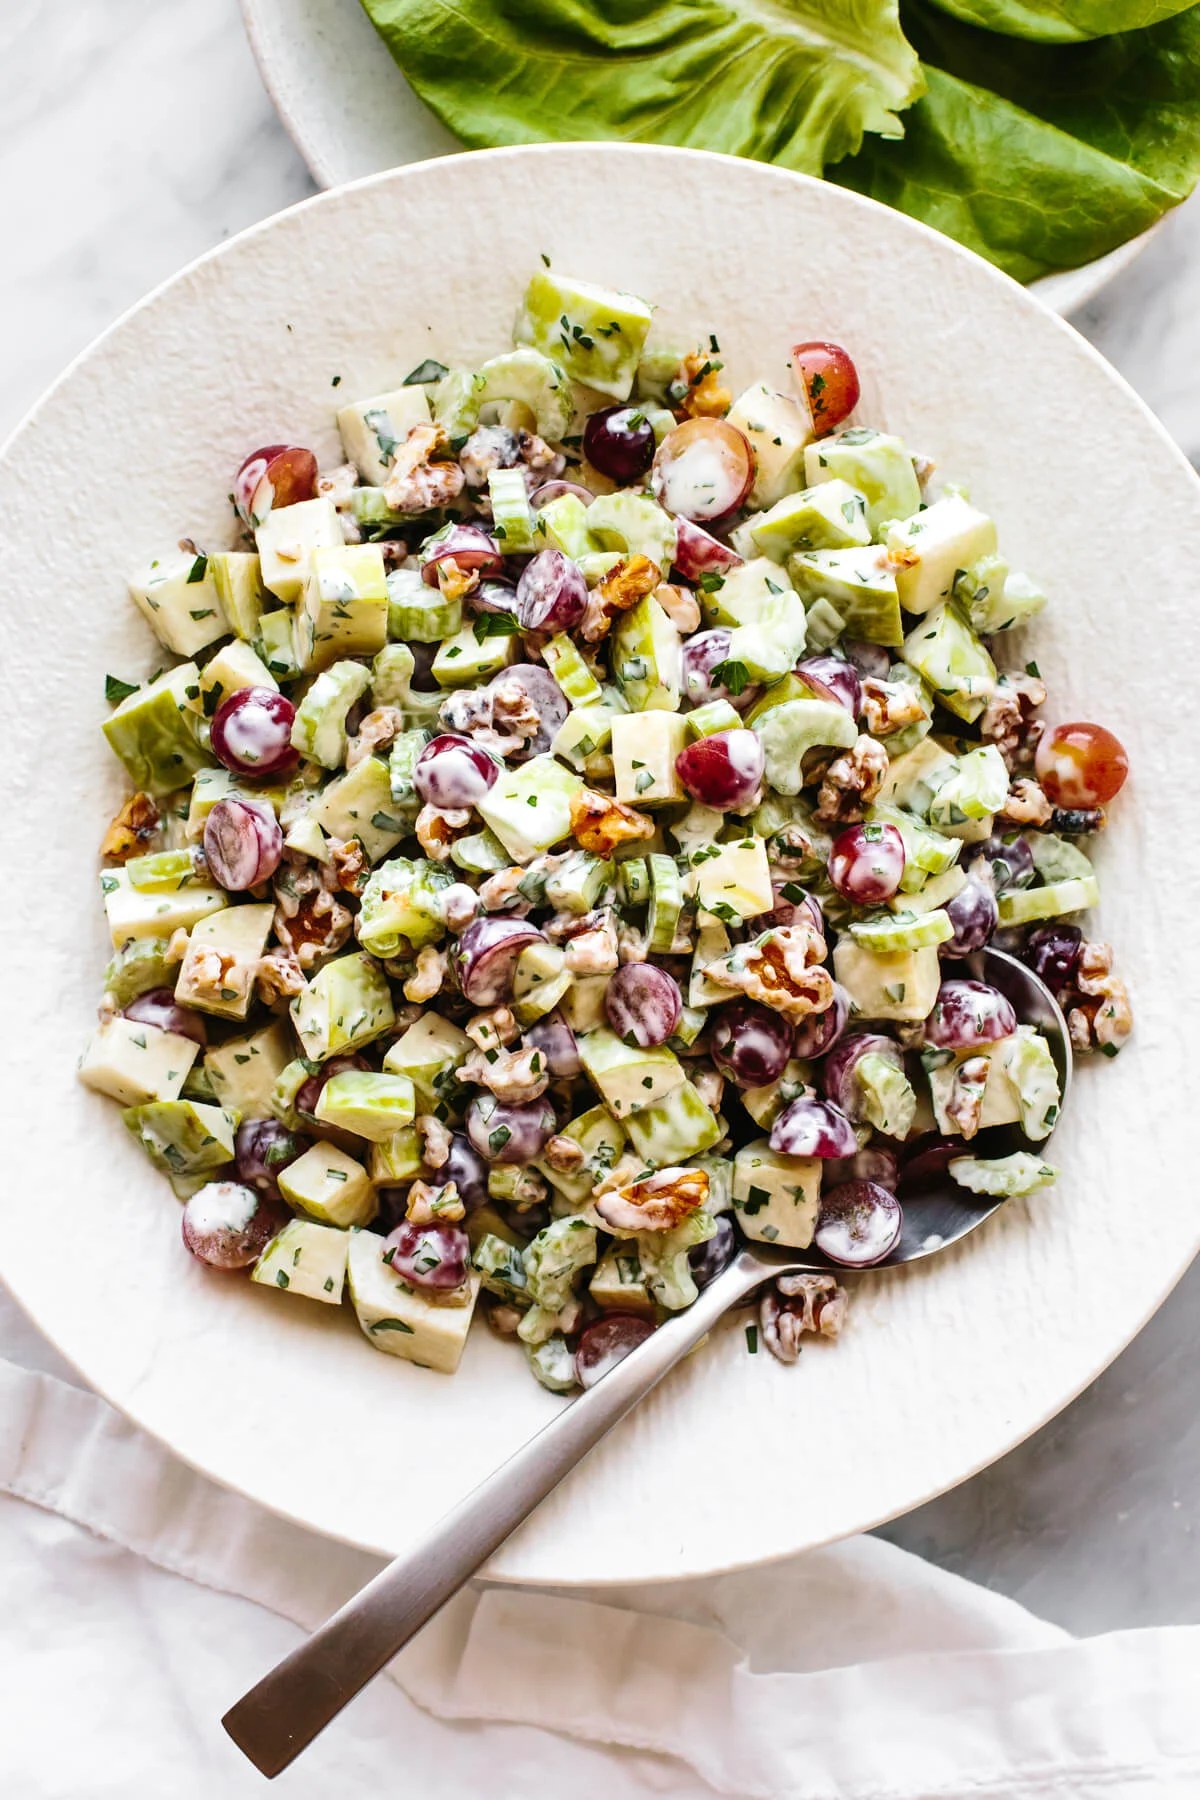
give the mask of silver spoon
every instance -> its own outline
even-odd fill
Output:
[[[791,1252],[758,1243],[742,1245],[689,1309],[669,1319],[591,1388],[582,1393],[249,1691],[227,1713],[221,1722],[238,1747],[268,1778],[279,1774],[465,1583],[596,1444],[713,1328],[724,1313],[767,1281],[789,1273],[837,1270],[819,1251]],[[906,1202],[904,1229],[888,1259],[863,1274],[925,1259],[964,1239],[994,1213],[1002,1202],[948,1185]],[[1028,968],[1002,952],[988,949],[967,960],[969,973],[1004,991],[1022,1022],[1037,1026],[1050,1043],[1065,1104],[1071,1073],[1071,1049],[1063,1015],[1045,985]],[[988,1141],[989,1153],[998,1154],[1022,1144],[1019,1134],[1009,1133],[1007,1142]]]

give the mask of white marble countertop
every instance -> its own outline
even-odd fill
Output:
[[[242,32],[236,1],[89,0],[85,7],[7,0],[0,12],[0,240],[7,250],[0,273],[0,435],[7,433],[41,390],[90,339],[143,293],[215,242],[313,192],[311,180],[271,109]],[[1200,1351],[1200,1272],[1196,1267],[1129,1350],[1079,1401],[1026,1444],[963,1487],[886,1528],[887,1537],[1020,1600],[1036,1612],[1080,1633],[1151,1623],[1200,1622],[1200,1561],[1195,1542],[1200,1436],[1192,1385]],[[1138,263],[1110,285],[1076,322],[1155,410],[1195,464],[1200,465],[1200,202],[1167,222]],[[15,1324],[10,1353],[52,1366],[53,1357]],[[1161,1171],[1162,1179],[1195,1179],[1188,1171]],[[89,448],[82,435],[79,454],[84,477]]]

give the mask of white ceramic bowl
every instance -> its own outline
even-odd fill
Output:
[[[357,0],[240,0],[248,37],[268,91],[285,126],[318,184],[333,186],[414,161],[459,151],[458,142],[415,94]],[[1051,310],[1070,317],[1143,253],[1154,228],[1088,264],[1042,278],[1030,288]]]
[[[661,336],[718,333],[733,381],[784,380],[786,348],[797,334],[845,341],[864,375],[863,418],[900,431],[999,517],[1007,554],[1045,580],[1054,602],[1018,659],[1037,655],[1058,717],[1100,717],[1129,745],[1134,773],[1100,852],[1103,928],[1132,984],[1140,1033],[1118,1062],[1082,1069],[1053,1151],[1064,1172],[1058,1189],[1010,1206],[969,1243],[928,1265],[861,1281],[842,1342],[811,1347],[794,1370],[748,1352],[740,1321],[686,1363],[500,1554],[495,1574],[569,1584],[700,1574],[778,1556],[871,1526],[963,1479],[1046,1421],[1105,1366],[1161,1301],[1197,1248],[1197,1216],[1184,1182],[1195,1140],[1184,1083],[1193,1059],[1197,753],[1170,670],[1200,667],[1200,488],[1147,410],[1083,341],[1009,281],[939,236],[841,190],[743,161],[642,147],[534,147],[419,164],[313,200],[227,243],[148,298],[77,361],[22,426],[0,459],[0,591],[6,596],[3,817],[5,1028],[0,1038],[6,1177],[0,1208],[0,1271],[41,1328],[99,1390],[192,1463],[282,1513],[364,1546],[396,1550],[540,1425],[559,1403],[532,1383],[517,1352],[477,1328],[453,1380],[372,1352],[350,1317],[204,1271],[180,1248],[178,1206],[106,1103],[73,1081],[108,953],[97,888],[97,843],[124,783],[100,736],[104,674],[148,674],[159,659],[123,588],[127,569],[186,532],[208,547],[230,543],[229,478],[249,446],[289,438],[335,460],[334,400],[382,390],[427,355],[470,362],[503,348],[521,289],[543,250],[559,268],[619,282],[659,303]],[[736,219],[738,255],[715,254]]]

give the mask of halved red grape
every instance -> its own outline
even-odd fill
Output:
[[[923,1134],[905,1148],[904,1159],[899,1171],[897,1186],[901,1193],[909,1196],[923,1194],[946,1185],[948,1178],[948,1165],[952,1158],[963,1156],[963,1141],[961,1137],[948,1138],[932,1132]]]
[[[494,1005],[511,998],[513,972],[518,957],[527,946],[542,941],[542,933],[537,927],[516,919],[488,916],[472,920],[457,941],[453,952],[461,991],[472,1005],[481,1007]]]
[[[743,434],[723,419],[690,418],[667,434],[655,453],[651,482],[653,493],[670,513],[698,522],[723,518],[737,509],[745,499],[754,481],[755,461],[753,450]]]
[[[457,1132],[452,1137],[447,1159],[434,1174],[434,1179],[441,1183],[453,1182],[468,1213],[487,1203],[487,1165],[464,1134]]]
[[[183,1242],[192,1255],[211,1268],[228,1271],[244,1268],[255,1262],[270,1239],[283,1227],[289,1216],[281,1206],[240,1182],[225,1180],[206,1183],[186,1200],[181,1223]]]
[[[1060,921],[1039,927],[1031,933],[1021,952],[1022,959],[1044,981],[1057,999],[1073,986],[1082,943],[1082,930],[1077,926]],[[132,1016],[132,1009],[126,1008],[127,1016]]]
[[[573,1079],[581,1073],[582,1067],[577,1040],[574,1033],[561,1014],[555,1010],[526,1029],[523,1035],[525,1043],[541,1051],[552,1079]]]
[[[809,1014],[795,1025],[793,1054],[799,1058],[810,1060],[823,1056],[840,1040],[850,1017],[850,1000],[845,988],[834,982],[832,1003],[822,1012]]]
[[[207,1028],[201,1015],[176,1003],[173,989],[161,988],[148,991],[134,999],[123,1011],[124,1017],[188,1038],[202,1046],[207,1044]]]
[[[447,732],[436,736],[421,750],[413,769],[413,787],[422,803],[449,809],[465,809],[473,807],[484,797],[497,778],[499,770],[496,760],[471,739]]]
[[[466,1280],[470,1254],[470,1245],[467,1232],[457,1224],[442,1222],[420,1225],[406,1220],[388,1235],[383,1255],[395,1274],[416,1287],[442,1291],[461,1287]]]
[[[819,654],[805,659],[796,665],[795,673],[802,679],[820,696],[841,705],[856,720],[862,710],[862,683],[858,671],[848,659],[830,654]]]
[[[891,898],[898,890],[905,867],[906,857],[903,837],[895,826],[885,823],[861,823],[849,826],[833,841],[828,860],[828,874],[833,886],[847,898],[860,905],[876,904]]]
[[[587,605],[588,593],[586,581],[578,565],[557,548],[546,548],[533,556],[522,571],[517,586],[517,610],[522,631],[568,632],[582,620]]]
[[[592,1387],[652,1334],[655,1328],[653,1320],[626,1312],[608,1312],[585,1327],[579,1339],[575,1357],[576,1371],[581,1386],[586,1389]]]
[[[638,480],[652,464],[655,452],[655,435],[645,413],[635,406],[620,403],[590,414],[584,426],[583,447],[585,457],[599,473],[618,483],[630,483]]]
[[[467,1131],[472,1145],[486,1161],[505,1164],[525,1164],[537,1157],[555,1130],[554,1109],[544,1100],[513,1104],[499,1102],[491,1093],[484,1093],[472,1101],[467,1112]]]
[[[318,471],[317,459],[311,451],[300,446],[277,444],[258,449],[245,458],[234,477],[233,496],[235,508],[243,523],[252,530],[261,525],[270,511],[315,497]]]
[[[988,943],[998,924],[998,906],[993,889],[988,881],[969,878],[961,890],[946,903],[945,910],[954,930],[953,937],[939,946],[939,954],[946,958],[960,958],[981,949]]]
[[[295,1096],[294,1105],[296,1113],[316,1124],[316,1107],[324,1087],[334,1075],[353,1071],[366,1072],[371,1068],[365,1057],[358,1054],[331,1057],[317,1069],[300,1087]]]
[[[943,982],[932,1010],[925,1023],[925,1038],[928,1043],[938,1048],[957,1050],[976,1046],[1013,1035],[1017,1022],[1012,1002],[997,989],[979,981],[960,979]]]
[[[838,1185],[823,1195],[814,1240],[816,1246],[833,1262],[849,1268],[866,1268],[881,1262],[891,1253],[899,1239],[903,1223],[902,1209],[895,1195],[886,1188],[872,1181],[852,1181]]]
[[[290,740],[296,712],[291,701],[275,690],[251,687],[234,692],[222,702],[212,720],[211,741],[213,752],[224,766],[235,774],[251,777],[265,777],[278,774],[293,767],[300,759]]]
[[[503,574],[503,556],[494,538],[480,526],[463,523],[454,523],[424,543],[421,549],[421,570],[424,581],[434,587],[438,586],[438,567],[452,559],[460,570],[478,572],[481,577],[495,577]]]
[[[713,1220],[715,1228],[714,1235],[704,1242],[693,1246],[688,1253],[688,1263],[697,1288],[704,1289],[728,1265],[737,1249],[737,1235],[728,1213],[717,1213]]]
[[[891,658],[886,648],[864,640],[843,639],[841,646],[846,656],[861,676],[887,680],[891,667]]]
[[[629,963],[620,967],[609,980],[604,996],[605,1009],[610,1028],[627,1044],[635,1043],[643,1048],[655,1047],[666,1042],[676,1028],[682,1011],[682,998],[678,984],[666,971],[648,963]]]
[[[235,1138],[235,1162],[238,1178],[243,1184],[273,1199],[280,1199],[277,1179],[279,1172],[297,1159],[305,1149],[304,1141],[276,1119],[245,1119],[239,1126]]]
[[[206,819],[203,839],[205,860],[216,881],[228,891],[243,891],[269,879],[278,868],[283,852],[283,834],[273,807],[268,803],[231,796],[216,801]]]
[[[896,1152],[870,1143],[846,1158],[830,1162],[824,1173],[831,1187],[852,1180],[868,1180],[896,1193],[899,1183],[899,1158]]]
[[[722,811],[750,806],[760,791],[764,768],[762,742],[754,731],[742,727],[705,736],[686,746],[676,757],[676,773],[686,792],[701,804]]]
[[[778,1080],[793,1054],[793,1030],[780,1013],[748,999],[739,999],[720,1006],[715,1012],[710,1034],[710,1055],[717,1069],[741,1088],[754,1088],[764,1086]]]
[[[740,565],[743,559],[736,551],[713,536],[693,521],[680,515],[676,518],[677,537],[674,567],[685,580],[697,582],[704,574],[723,571]]]
[[[719,627],[696,633],[684,642],[682,653],[683,686],[685,697],[699,707],[714,699],[729,697],[727,688],[711,679],[712,671],[728,659],[731,641],[730,628]]]
[[[464,606],[470,613],[506,613],[516,618],[516,585],[508,580],[486,578],[462,598]],[[421,646],[413,646],[414,651]]]
[[[807,405],[815,437],[820,438],[833,433],[851,413],[860,398],[860,383],[855,364],[843,347],[832,342],[814,341],[795,345],[790,353],[794,380]]]
[[[1072,722],[1058,725],[1041,736],[1036,750],[1035,773],[1047,797],[1054,806],[1072,809],[1089,809],[1109,803],[1121,789],[1129,773],[1129,759],[1121,742],[1107,728],[1088,722]]]
[[[534,491],[530,498],[531,507],[538,508],[548,505],[552,501],[568,494],[581,499],[585,506],[590,504],[595,497],[592,491],[578,483],[562,479],[554,479],[543,484]]]
[[[555,678],[544,665],[535,663],[515,663],[501,670],[487,686],[493,701],[495,728],[504,732],[504,722],[519,694],[523,694],[538,715],[538,730],[524,740],[519,750],[510,750],[504,759],[510,764],[520,763],[535,755],[546,754],[569,712],[569,702]]]
[[[882,1056],[898,1069],[903,1069],[903,1053],[892,1039],[877,1033],[857,1032],[843,1039],[825,1056],[821,1071],[821,1081],[826,1096],[853,1122],[862,1122],[865,1117],[862,1096],[856,1073],[858,1063],[867,1053]]]
[[[858,1141],[853,1125],[843,1112],[829,1101],[801,1095],[782,1112],[771,1128],[769,1142],[772,1150],[785,1155],[825,1159],[849,1157],[858,1150]]]
[[[969,850],[965,865],[972,870],[979,864],[989,869],[993,885],[997,891],[1026,888],[1032,884],[1036,875],[1036,868],[1029,845],[1018,833],[994,834]]]

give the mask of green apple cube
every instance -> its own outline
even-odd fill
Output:
[[[356,486],[339,503],[359,527],[363,538],[370,542],[398,527],[413,523],[414,515],[390,505],[383,488],[372,486]]]
[[[849,996],[854,1015],[870,1020],[918,1021],[925,1019],[934,1006],[940,985],[940,964],[936,945],[888,953],[868,949],[845,933],[834,948],[834,974]]]
[[[318,674],[297,708],[291,735],[291,743],[300,754],[330,769],[339,768],[345,759],[348,743],[346,721],[350,710],[366,691],[371,681],[370,671],[360,662],[340,661]]]
[[[855,1067],[855,1076],[866,1120],[887,1136],[899,1139],[906,1139],[912,1127],[916,1111],[916,1093],[903,1070],[886,1057],[875,1052],[869,1052],[860,1058]]]
[[[801,1250],[811,1244],[818,1220],[822,1165],[820,1160],[782,1155],[772,1150],[766,1137],[742,1146],[735,1155],[733,1166],[732,1207],[745,1237]]]
[[[389,766],[378,756],[369,756],[329,783],[314,800],[305,819],[319,827],[329,837],[345,841],[356,838],[370,862],[376,862],[398,843],[410,828],[408,820],[393,806]]]
[[[651,308],[638,297],[544,269],[535,273],[528,285],[513,333],[517,344],[530,344],[561,365],[569,378],[621,402],[629,398],[652,319]]]
[[[606,1019],[605,996],[610,977],[606,974],[577,977],[571,988],[564,995],[559,1008],[565,1022],[576,1035],[592,1031],[603,1025]]]
[[[958,757],[932,795],[929,806],[929,821],[933,827],[950,829],[969,821],[989,818],[1003,806],[1009,791],[1009,772],[996,745],[987,744]]]
[[[573,767],[586,772],[590,759],[605,755],[611,744],[613,721],[624,709],[624,700],[619,708],[608,699],[604,703],[573,709],[551,743],[554,755],[571,763]]]
[[[573,708],[598,704],[603,701],[603,690],[570,636],[560,633],[551,638],[543,647],[543,658]]]
[[[806,607],[806,647],[812,654],[830,648],[843,634],[846,628],[846,621],[829,600],[823,596],[808,600]]]
[[[129,594],[165,648],[182,657],[190,657],[229,632],[230,628],[207,556],[188,552],[168,554],[156,559],[129,581]]]
[[[442,689],[477,685],[485,682],[516,659],[520,639],[511,633],[477,637],[472,622],[442,642],[430,668],[434,679]]]
[[[132,1107],[153,1101],[177,1100],[199,1052],[199,1046],[190,1038],[118,1014],[105,1022],[92,1034],[77,1071],[82,1084],[119,1102],[123,1107]]]
[[[701,738],[740,728],[744,721],[729,701],[717,699],[695,709],[687,715],[685,720],[689,741],[695,741]]]
[[[224,1107],[236,1111],[244,1118],[264,1119],[272,1116],[272,1098],[277,1082],[293,1057],[293,1038],[287,1020],[276,1020],[261,1029],[231,1038],[206,1050],[202,1064],[215,1098]]]
[[[927,738],[891,761],[876,802],[876,808],[895,807],[927,819],[934,793],[955,767],[957,759],[951,750],[934,738]]]
[[[433,943],[446,934],[439,896],[453,883],[452,871],[424,859],[391,858],[373,870],[363,890],[356,931],[363,948],[375,956],[386,958],[403,955]]]
[[[423,386],[415,384],[348,404],[337,411],[337,423],[346,458],[355,465],[363,482],[372,487],[383,488],[394,463],[397,452],[415,426],[429,424],[431,416],[428,394]]]
[[[604,1106],[594,1106],[569,1122],[563,1129],[563,1134],[579,1145],[584,1155],[584,1162],[578,1170],[568,1173],[556,1169],[541,1159],[535,1160],[533,1166],[549,1183],[567,1204],[578,1207],[585,1205],[593,1188],[611,1172],[627,1145],[626,1131]]]
[[[253,552],[223,551],[209,554],[209,564],[216,586],[217,593],[230,628],[239,639],[251,644],[257,639],[264,601],[264,589],[259,556]]]
[[[556,910],[582,915],[598,904],[604,891],[614,879],[616,866],[614,862],[585,851],[569,851],[546,878],[546,897],[548,904]]]
[[[1011,890],[1000,895],[998,901],[1001,926],[1010,927],[1060,917],[1085,910],[1099,903],[1100,892],[1097,878],[1093,875],[1080,879],[1074,879],[1023,890]]]
[[[468,873],[481,874],[497,873],[511,867],[511,859],[500,842],[491,831],[486,828],[481,832],[457,838],[451,846],[451,860],[455,866]],[[393,781],[393,793],[397,789]]]
[[[651,594],[621,615],[612,635],[612,669],[622,693],[632,712],[658,710],[676,713],[681,699],[682,659],[680,635],[665,611]]]
[[[174,892],[195,883],[209,885],[206,867],[190,848],[164,851],[132,858],[123,865],[133,887],[140,893]]]
[[[595,589],[615,567],[624,560],[622,552],[618,550],[603,550],[601,551],[589,551],[575,559],[589,589]]]
[[[632,1240],[616,1240],[597,1264],[588,1286],[588,1294],[600,1309],[628,1312],[651,1318],[655,1317],[655,1305],[649,1294],[636,1243]]]
[[[232,906],[201,919],[192,929],[175,988],[176,1003],[221,1017],[244,1021],[254,995],[254,981],[272,928],[275,904],[268,902]],[[215,952],[221,970],[215,982],[210,974]]]
[[[687,994],[688,1007],[701,1010],[730,999],[730,990],[711,980],[705,972],[709,966],[725,957],[732,948],[732,941],[725,925],[710,914],[698,920],[698,928]]]
[[[799,592],[808,599],[824,598],[831,602],[845,623],[847,636],[895,648],[905,643],[896,577],[885,550],[873,546],[859,549],[821,550],[794,553],[788,560],[788,569]]]
[[[973,628],[981,634],[995,633],[1023,624],[1043,610],[1047,603],[1046,593],[1024,573],[1017,571],[1004,574],[1002,584],[997,583],[995,570],[985,558],[955,587],[956,598],[960,598]]]
[[[411,1079],[400,1074],[348,1071],[331,1078],[322,1089],[315,1116],[323,1123],[375,1142],[386,1141],[414,1120],[415,1112],[415,1090]]]
[[[377,1196],[364,1167],[334,1144],[323,1140],[313,1145],[294,1162],[279,1171],[277,1178],[280,1191],[289,1203],[320,1223],[345,1229],[369,1224],[378,1211]]]
[[[748,503],[756,509],[770,508],[805,484],[805,449],[813,437],[812,420],[806,406],[757,382],[734,400],[726,419],[748,439],[754,454],[756,472]]]
[[[402,568],[389,571],[386,576],[388,600],[388,637],[391,641],[438,643],[459,633],[463,624],[461,600],[447,597],[441,590],[426,583],[419,569]]]
[[[774,682],[788,675],[805,649],[807,628],[804,606],[797,594],[789,589],[768,598],[756,620],[732,628],[727,660],[729,665],[740,665],[753,682]]]
[[[959,495],[946,495],[907,519],[891,523],[887,533],[887,550],[895,572],[901,606],[910,614],[924,615],[952,596],[958,576],[981,558],[994,555],[998,546],[995,523]]]
[[[612,752],[616,799],[636,807],[651,807],[684,799],[685,795],[676,772],[676,760],[688,741],[688,720],[675,712],[655,711],[647,714],[632,713],[616,716],[612,721]]]
[[[302,670],[317,671],[327,668],[343,656],[372,656],[387,643],[389,604],[382,550],[377,544],[343,545],[339,548],[314,548],[303,587],[303,603],[296,616],[296,654]]]
[[[904,841],[906,860],[906,875],[911,868],[925,876],[943,874],[955,865],[961,853],[961,841],[943,836],[923,823],[920,819],[898,807],[882,804],[877,804],[869,808],[866,816],[868,824],[889,824],[899,831]],[[924,881],[917,886],[923,889]]]
[[[568,493],[556,497],[538,510],[534,520],[534,535],[537,548],[555,548],[573,559],[579,559],[592,548],[588,527],[588,507],[578,495]]]
[[[199,672],[195,662],[187,662],[161,675],[126,698],[103,723],[102,729],[111,749],[120,759],[137,789],[158,797],[184,787],[198,770],[211,766],[215,760],[198,739],[196,718],[189,703],[199,694]]]
[[[793,590],[790,579],[777,563],[763,555],[754,555],[741,564],[712,576],[709,585],[701,590],[698,596],[706,626],[735,626],[757,623],[770,599]]]
[[[256,545],[259,555],[263,584],[288,606],[300,599],[308,574],[311,557],[317,549],[338,550],[346,546],[339,516],[333,501],[325,496],[274,509],[255,528]]]
[[[216,651],[199,674],[199,709],[204,717],[211,718],[223,701],[231,695],[249,688],[278,690],[277,679],[249,643],[235,639]]]
[[[684,1081],[686,1075],[674,1053],[664,1047],[648,1048],[626,1044],[605,1026],[586,1033],[580,1041],[579,1052],[584,1071],[613,1115],[619,1119],[657,1104]]]
[[[348,1252],[354,1240],[349,1232],[306,1220],[290,1221],[266,1246],[250,1274],[253,1282],[280,1289],[294,1295],[336,1306],[342,1304]]]
[[[1012,1040],[1007,1038],[959,1052],[928,1050],[922,1052],[922,1062],[926,1071],[935,1126],[944,1136],[961,1135],[961,1127],[950,1108],[956,1096],[958,1071],[964,1063],[976,1064],[981,1058],[987,1067],[978,1127],[985,1129],[1019,1123],[1021,1115],[1019,1095],[1008,1075],[1006,1065]]]
[[[845,481],[835,480],[785,495],[770,508],[745,522],[757,551],[779,563],[794,551],[861,548],[870,543],[870,530],[867,522],[865,497]]]
[[[568,377],[562,359],[543,353],[545,346],[530,348],[519,345],[516,349],[486,361],[476,370],[475,395],[479,405],[515,403],[532,415],[533,428],[540,437],[557,442],[567,434],[572,419],[573,405]]]
[[[1002,1158],[984,1159],[971,1156],[954,1158],[948,1164],[948,1172],[956,1183],[974,1193],[1001,1198],[1024,1197],[1057,1181],[1057,1169],[1025,1151],[1019,1151]]]
[[[375,656],[371,665],[371,700],[374,707],[393,706],[402,708],[408,701],[416,659],[406,643],[388,643]]]
[[[943,602],[918,621],[903,642],[903,659],[925,679],[946,708],[968,723],[978,718],[996,688],[997,670],[984,644],[978,639],[955,604]]]
[[[408,1127],[396,1132],[390,1138],[369,1144],[368,1173],[373,1183],[379,1187],[406,1183],[421,1174],[423,1166],[423,1143],[415,1128]]]
[[[483,1288],[510,1305],[523,1306],[530,1304],[522,1252],[511,1244],[489,1232],[483,1236],[473,1250],[472,1265],[479,1274]]]
[[[228,907],[229,897],[222,888],[195,881],[172,892],[140,891],[133,886],[126,868],[114,868],[101,872],[100,884],[113,945],[118,950],[130,939],[170,937],[177,930],[190,931],[209,915]]]
[[[319,1063],[336,1054],[348,1054],[390,1031],[396,1022],[389,984],[378,966],[366,954],[356,953],[338,957],[322,966],[291,1003],[291,1016],[306,1056]]]
[[[715,1145],[724,1134],[724,1125],[703,1099],[691,1081],[686,1079],[660,1102],[625,1117],[625,1127],[634,1150],[647,1166],[658,1168],[681,1165]]]
[[[805,476],[810,487],[840,478],[867,498],[867,519],[873,537],[877,538],[883,526],[896,519],[907,519],[917,512],[921,502],[920,486],[909,451],[898,437],[860,426],[810,444],[805,453]]]
[[[505,554],[533,551],[540,546],[535,542],[533,516],[529,503],[529,494],[522,471],[515,468],[497,468],[488,473],[488,487],[492,513],[491,534]]]
[[[759,836],[721,845],[712,845],[693,854],[691,858],[697,905],[704,912],[727,925],[735,925],[772,910],[775,904],[765,840]]]
[[[127,939],[116,950],[106,966],[103,981],[104,992],[113,1006],[123,1008],[140,995],[158,987],[171,986],[177,971],[177,963],[167,958],[168,941],[167,937],[147,936]]]
[[[845,708],[833,701],[813,699],[794,699],[772,707],[761,715],[753,725],[762,745],[766,780],[780,794],[793,797],[801,792],[804,781],[802,765],[805,754],[815,747],[848,748],[855,743],[858,735],[856,723]]]
[[[291,607],[263,613],[259,621],[256,644],[265,664],[278,681],[293,681],[301,672],[296,656],[294,638],[294,615]]]
[[[530,966],[530,959],[522,954],[514,974],[512,1010],[518,1025],[526,1029],[559,1005],[575,983],[574,973],[564,967],[552,974],[535,973]]]
[[[232,1161],[238,1116],[218,1106],[187,1100],[177,1099],[136,1105],[122,1112],[123,1122],[156,1166],[176,1175],[195,1175],[220,1167]]]
[[[453,1374],[458,1368],[472,1320],[480,1286],[479,1273],[471,1271],[464,1289],[433,1301],[404,1281],[387,1262],[386,1239],[371,1231],[356,1231],[347,1236],[349,1294],[361,1329],[373,1347],[437,1372]]]
[[[665,579],[676,557],[677,529],[675,522],[659,503],[648,496],[619,490],[611,494],[597,496],[586,510],[586,523],[591,546],[598,551],[616,551],[624,555],[643,555],[656,565]]]
[[[407,1028],[385,1053],[383,1067],[385,1072],[402,1074],[410,1079],[426,1110],[438,1104],[455,1083],[455,1071],[474,1049],[471,1039],[452,1022],[433,1013],[426,1013]]]
[[[813,1083],[813,1064],[800,1059],[791,1058],[776,1081],[755,1088],[742,1090],[739,1097],[744,1108],[750,1117],[762,1130],[769,1131],[784,1110],[795,1100],[811,1090]]]
[[[580,777],[562,766],[552,755],[537,755],[515,768],[503,771],[477,804],[476,809],[516,863],[524,863],[549,850],[571,834],[571,803],[585,785]]]

